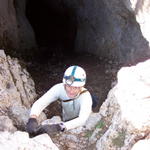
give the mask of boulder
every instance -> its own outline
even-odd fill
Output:
[[[117,150],[118,148],[122,150],[126,150],[131,149],[135,142],[139,140],[148,136],[150,125],[150,119],[149,121],[150,115],[150,91],[149,93],[150,85],[150,60],[147,60],[147,61],[139,63],[137,65],[129,67],[125,67],[121,68],[119,72],[117,77],[118,79],[117,85],[110,91],[108,96],[106,100],[100,109],[100,114],[103,116],[101,117],[106,119],[106,125],[108,125],[108,127],[106,131],[102,136],[97,142],[96,146],[98,150],[107,150],[105,149]]]
[[[0,149],[5,150],[17,150],[21,149],[32,150],[30,149],[35,150],[58,150],[57,146],[53,143],[50,137],[46,134],[40,135],[36,137],[32,138],[29,138],[29,137],[28,133],[24,132],[17,131],[13,133],[7,132],[1,132],[0,135]]]
[[[0,116],[9,116],[10,119],[12,119],[14,125],[18,127],[20,126],[24,127],[29,117],[29,113],[31,105],[35,100],[37,96],[36,94],[34,82],[25,68],[21,67],[21,65],[19,63],[18,59],[12,58],[10,56],[6,56],[4,50],[0,50]],[[4,125],[5,121],[2,121]]]

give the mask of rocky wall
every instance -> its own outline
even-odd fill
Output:
[[[35,37],[33,31],[33,30],[26,17],[25,14],[26,0],[18,1],[20,0],[1,0],[0,3],[0,48],[5,50],[8,53],[15,56],[21,55],[21,52],[23,56],[24,54],[29,55],[29,51],[30,53],[35,49],[36,45]]]

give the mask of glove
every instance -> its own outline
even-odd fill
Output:
[[[39,127],[39,128],[36,133],[37,133],[37,135],[41,134],[46,133],[51,136],[60,132],[63,132],[65,129],[65,125],[62,123],[58,123],[60,124],[49,124],[41,125],[41,127]]]
[[[36,131],[38,127],[38,123],[36,119],[34,118],[29,118],[28,122],[27,123],[26,129],[29,134],[34,134]]]

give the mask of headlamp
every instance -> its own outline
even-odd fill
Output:
[[[86,80],[84,79],[75,78],[75,77],[71,75],[72,76],[64,76],[65,81],[67,85],[72,85],[74,81],[84,82]]]
[[[66,76],[65,78],[64,76],[66,84],[68,85],[72,85],[75,80],[75,77],[73,76]]]

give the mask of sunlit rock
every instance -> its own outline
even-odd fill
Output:
[[[0,115],[10,116],[10,119],[12,119],[14,124],[17,126],[23,126],[26,124],[27,120],[29,117],[29,109],[31,106],[36,97],[36,93],[34,83],[28,72],[27,72],[25,68],[22,68],[17,59],[13,59],[8,56],[6,56],[3,50],[0,50]]]
[[[10,150],[11,147],[11,150],[17,150],[21,149],[32,150],[30,149],[35,150],[58,150],[57,146],[53,143],[50,137],[46,134],[41,135],[34,138],[29,138],[29,137],[28,133],[24,132],[17,131],[17,132],[12,133],[14,134],[7,132],[1,132],[0,135],[0,149],[5,150]]]
[[[12,121],[8,116],[0,116],[0,131],[6,131],[13,132],[17,130],[16,126],[15,128]]]
[[[100,112],[102,116],[102,118],[104,117],[106,121],[106,125],[108,125],[108,128],[104,134],[98,141],[96,146],[98,150],[107,150],[105,149],[117,150],[118,148],[122,150],[127,150],[131,149],[134,144],[136,140],[146,137],[150,127],[150,92],[149,93],[150,85],[150,60],[147,60],[147,61],[140,63],[135,66],[127,67],[123,67],[118,73],[118,82],[116,86],[110,91],[108,97],[101,107]]]
[[[150,139],[145,139],[147,140],[141,140],[136,143],[132,148],[131,150],[149,150],[150,148]]]

